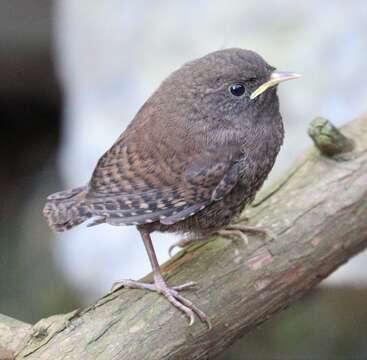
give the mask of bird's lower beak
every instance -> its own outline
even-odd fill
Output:
[[[296,73],[283,71],[273,71],[271,74],[270,79],[266,82],[260,86],[250,95],[250,100],[254,99],[261,94],[271,87],[275,86],[282,82],[290,80],[300,78],[298,77],[302,76]]]

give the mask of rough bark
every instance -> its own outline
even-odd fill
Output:
[[[21,349],[24,345],[27,338],[31,331],[32,326],[19,321],[0,314],[0,360],[5,360],[12,359],[17,350]]]
[[[209,315],[213,326],[210,330],[198,320],[192,327],[188,327],[186,318],[164,299],[155,294],[139,290],[123,289],[106,296],[87,309],[42,320],[30,330],[25,325],[21,327],[29,332],[28,338],[17,345],[18,354],[16,359],[38,360],[85,359],[153,360],[164,359],[210,359],[228,347],[232,342],[299,298],[347,260],[367,246],[367,117],[360,117],[343,128],[343,132],[353,143],[340,136],[335,137],[337,145],[331,146],[334,129],[328,122],[315,121],[310,132],[318,148],[313,147],[302,156],[282,179],[269,189],[262,192],[253,205],[245,214],[253,224],[268,228],[275,235],[274,239],[263,239],[251,236],[248,246],[241,242],[218,237],[193,244],[161,267],[170,284],[178,284],[192,280],[199,284],[197,292],[187,292],[187,297]],[[14,343],[10,348],[0,326],[0,346],[14,350]],[[325,135],[329,143],[324,151]]]

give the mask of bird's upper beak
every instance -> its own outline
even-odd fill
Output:
[[[250,95],[250,99],[252,100],[254,99],[265,91],[269,88],[277,85],[282,82],[290,80],[300,78],[298,77],[302,76],[296,73],[284,71],[273,71],[271,74],[270,79],[266,82],[260,86]]]

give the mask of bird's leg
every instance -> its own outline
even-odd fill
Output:
[[[194,314],[196,314],[201,320],[207,324],[210,329],[211,326],[210,321],[206,314],[198,308],[189,300],[179,294],[179,291],[193,288],[196,284],[193,282],[189,282],[179,286],[169,287],[162,275],[160,269],[149,232],[143,229],[139,229],[152,267],[154,279],[154,284],[143,283],[131,280],[124,280],[114,285],[113,290],[114,291],[121,287],[150,290],[162,294],[174,306],[184,313],[189,319],[189,323],[191,326],[194,322]]]

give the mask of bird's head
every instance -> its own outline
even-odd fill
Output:
[[[279,113],[279,108],[276,88],[279,83],[300,77],[296,73],[278,71],[255,52],[237,48],[231,48],[213,52],[205,56],[188,63],[171,75],[162,85],[163,91],[173,97],[170,100],[176,110],[185,109],[186,116],[190,115],[193,121],[206,122],[210,121],[214,125],[222,127],[236,127],[259,121],[259,117],[268,118]]]

